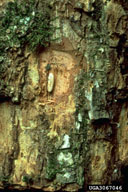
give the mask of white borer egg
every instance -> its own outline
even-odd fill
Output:
[[[47,90],[49,93],[53,91],[54,83],[54,74],[53,73],[49,73],[48,75],[48,79]]]

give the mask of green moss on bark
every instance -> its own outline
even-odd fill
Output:
[[[27,45],[29,46],[31,50],[35,50],[38,46],[44,46],[42,47],[48,46],[49,43],[51,39],[51,37],[54,31],[54,27],[50,24],[51,19],[50,18],[50,14],[49,10],[48,5],[44,4],[44,6],[43,11],[38,5],[36,0],[32,0],[22,1],[16,0],[13,2],[9,2],[6,7],[5,11],[1,17],[0,26],[0,62],[4,62],[6,55],[9,50],[17,50],[18,48],[22,48]]]

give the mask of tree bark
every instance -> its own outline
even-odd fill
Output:
[[[65,0],[61,1],[53,0],[47,5],[53,19],[52,23],[56,29],[53,35],[53,40],[47,48],[40,48],[35,52],[30,51],[27,46],[24,49],[8,50],[9,60],[1,65],[0,80],[0,176],[0,188],[19,189],[26,189],[26,188],[45,191],[87,191],[87,185],[124,185],[126,190],[127,185],[128,151],[127,147],[128,139],[127,131],[128,127],[128,89],[127,85],[128,81],[128,24],[127,26],[128,16],[127,11],[128,3],[124,0],[77,0],[71,1]],[[3,1],[0,5],[1,15],[6,6],[7,1]],[[39,0],[40,10],[44,10]]]

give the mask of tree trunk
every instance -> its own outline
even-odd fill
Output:
[[[32,189],[46,191],[87,191],[87,185],[123,185],[127,188],[128,178],[128,150],[127,146],[128,142],[128,100],[128,35],[128,2],[124,0],[61,0],[51,0],[49,5],[38,3],[39,9],[43,11],[48,8],[53,19],[52,24],[56,29],[52,38],[56,41],[51,41],[50,45],[45,48],[40,47],[35,51],[30,51],[27,45],[23,48],[16,48],[12,46],[8,51],[8,59],[3,63],[3,56],[0,55],[0,131],[0,187],[12,189]],[[0,6],[1,16],[6,8],[7,1],[2,0]]]

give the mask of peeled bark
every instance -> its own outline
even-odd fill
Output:
[[[128,89],[127,85],[128,81],[128,28],[127,24],[128,16],[127,12],[128,4],[125,0],[76,0],[72,1],[64,0],[52,0],[50,3],[50,10],[53,18],[57,18],[53,21],[53,25],[57,28],[53,36],[57,41],[52,41],[48,48],[40,48],[35,52],[30,51],[27,46],[23,49],[10,50],[8,53],[10,60],[1,65],[2,69],[0,73],[0,158],[0,176],[1,188],[26,189],[40,189],[43,191],[87,191],[87,184],[110,184],[127,185],[127,176],[128,162],[127,157],[128,151],[127,147],[128,139],[127,131],[128,127]],[[0,5],[0,11],[4,9],[7,2],[2,1]],[[40,10],[44,9],[39,2]]]

